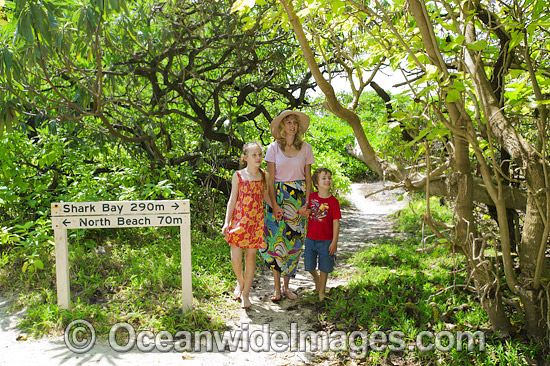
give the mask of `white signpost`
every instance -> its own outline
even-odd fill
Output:
[[[56,266],[58,305],[63,309],[70,309],[70,287],[67,233],[67,229],[125,228],[130,227],[157,226],[180,226],[181,254],[181,268],[183,311],[192,307],[191,246],[190,225],[190,209],[189,200],[149,200],[147,201],[112,201],[90,202],[64,202],[51,204],[52,223],[55,238]]]

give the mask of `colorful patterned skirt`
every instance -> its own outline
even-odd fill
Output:
[[[283,211],[283,219],[279,221],[275,220],[273,213],[272,208],[268,206],[264,216],[264,237],[267,248],[260,251],[262,257],[270,268],[278,271],[285,276],[294,276],[296,272],[302,251],[306,234],[306,230],[307,218],[298,214],[297,210],[305,204],[305,194],[306,188],[305,181],[280,182],[275,182],[275,189],[276,201]]]

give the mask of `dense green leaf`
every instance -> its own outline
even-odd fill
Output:
[[[31,18],[33,23],[39,31],[42,39],[49,45],[51,45],[52,39],[50,29],[50,25],[48,22],[48,17],[45,12],[34,3],[30,3],[30,10]]]
[[[522,42],[523,38],[523,32],[521,31],[516,31],[518,32],[514,32],[512,36],[512,40],[510,43],[509,48],[510,50],[514,48]]]
[[[11,50],[6,46],[2,49],[2,66],[0,69],[1,72],[4,73],[9,74],[11,70],[13,57]]]
[[[456,89],[450,89],[447,93],[446,97],[446,101],[451,103],[459,100],[461,95],[459,91]]]
[[[486,49],[488,44],[486,40],[480,40],[470,43],[467,44],[467,47],[475,51],[481,51],[485,49]]]
[[[34,40],[31,22],[30,18],[30,14],[31,13],[27,12],[23,14],[23,15],[19,20],[16,34],[19,35],[24,38],[27,42],[34,43]]]

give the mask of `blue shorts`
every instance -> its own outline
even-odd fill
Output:
[[[304,266],[306,271],[312,271],[317,269],[317,260],[319,265],[318,269],[323,272],[327,273],[331,273],[334,268],[336,256],[329,254],[329,247],[332,241],[333,240],[317,240],[306,238],[305,242],[304,259]]]

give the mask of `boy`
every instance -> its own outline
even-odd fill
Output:
[[[318,294],[320,302],[325,298],[325,292],[328,273],[332,272],[334,267],[339,231],[339,220],[341,216],[339,201],[329,192],[332,186],[332,172],[327,168],[318,168],[314,173],[312,178],[313,185],[317,188],[317,192],[311,193],[309,197],[308,210],[309,218],[305,243],[304,260],[305,270],[310,272],[315,282],[315,290]],[[319,273],[317,270],[317,260],[319,265]]]

